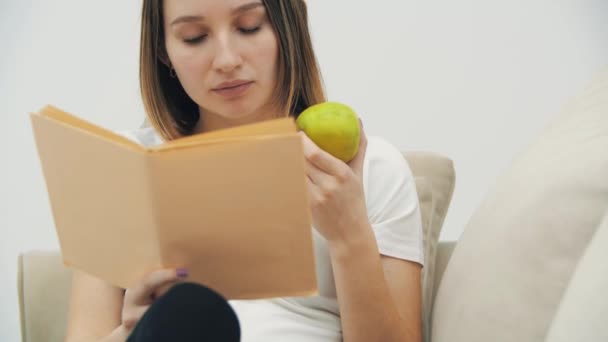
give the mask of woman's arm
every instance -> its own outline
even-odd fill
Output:
[[[121,314],[124,290],[108,284],[102,280],[91,276],[79,271],[75,270],[73,275],[67,331],[65,341],[68,342],[125,341],[127,336],[119,328],[121,325]]]
[[[343,336],[345,342],[361,341],[370,342],[376,341],[421,342],[421,314],[420,266],[416,263],[380,256],[377,240],[369,220],[362,182],[363,164],[367,147],[367,139],[361,126],[361,139],[358,154],[348,165],[333,157],[314,144],[306,135],[301,132],[306,160],[310,203],[314,226],[326,239],[329,247],[341,316]]]
[[[408,341],[421,342],[421,302],[420,265],[416,263],[380,256],[371,227],[367,226],[352,231],[370,232],[353,235],[351,239],[329,245],[341,316],[343,336],[345,342],[362,341]]]
[[[146,274],[141,281],[125,291],[119,288],[112,286],[101,280],[77,271],[74,274],[66,340],[66,342],[110,342],[125,341],[140,319],[156,299],[163,295],[169,288],[187,278],[187,269],[160,269]]]

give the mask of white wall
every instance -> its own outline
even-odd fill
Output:
[[[350,103],[362,117],[368,134],[383,135],[403,150],[428,150],[446,155],[454,160],[458,178],[455,194],[441,239],[457,239],[476,206],[495,179],[569,98],[577,93],[600,67],[608,63],[608,2],[603,0],[569,1],[542,0],[532,1],[398,1],[308,0],[313,34],[330,99]],[[110,129],[137,127],[143,116],[138,90],[137,69],[140,1],[23,0],[5,1],[0,2],[0,30],[3,46],[0,56],[0,123],[4,133],[0,137],[0,228],[0,260],[2,280],[0,284],[0,341],[17,341],[19,337],[16,285],[16,257],[19,252],[32,249],[57,249],[57,243],[45,188],[27,114],[47,103],[52,103]]]

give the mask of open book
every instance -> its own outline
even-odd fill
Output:
[[[50,106],[30,115],[64,263],[124,288],[134,285],[147,273],[160,268],[183,267],[189,270],[189,281],[198,282],[216,290],[229,299],[248,299],[270,297],[315,295],[317,291],[311,223],[305,179],[305,165],[301,141],[292,118],[277,119],[178,139],[148,148],[119,135]]]

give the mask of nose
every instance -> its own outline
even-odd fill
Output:
[[[226,34],[218,38],[216,51],[214,59],[213,64],[214,69],[226,73],[228,73],[238,68],[242,64],[242,59],[239,52],[229,34]]]

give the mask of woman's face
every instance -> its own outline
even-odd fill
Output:
[[[206,121],[223,122],[225,126],[262,120],[276,115],[276,110],[272,108],[272,96],[275,89],[277,74],[278,42],[261,0],[164,0],[164,20],[166,48],[169,59],[181,84],[192,100],[198,104]]]

